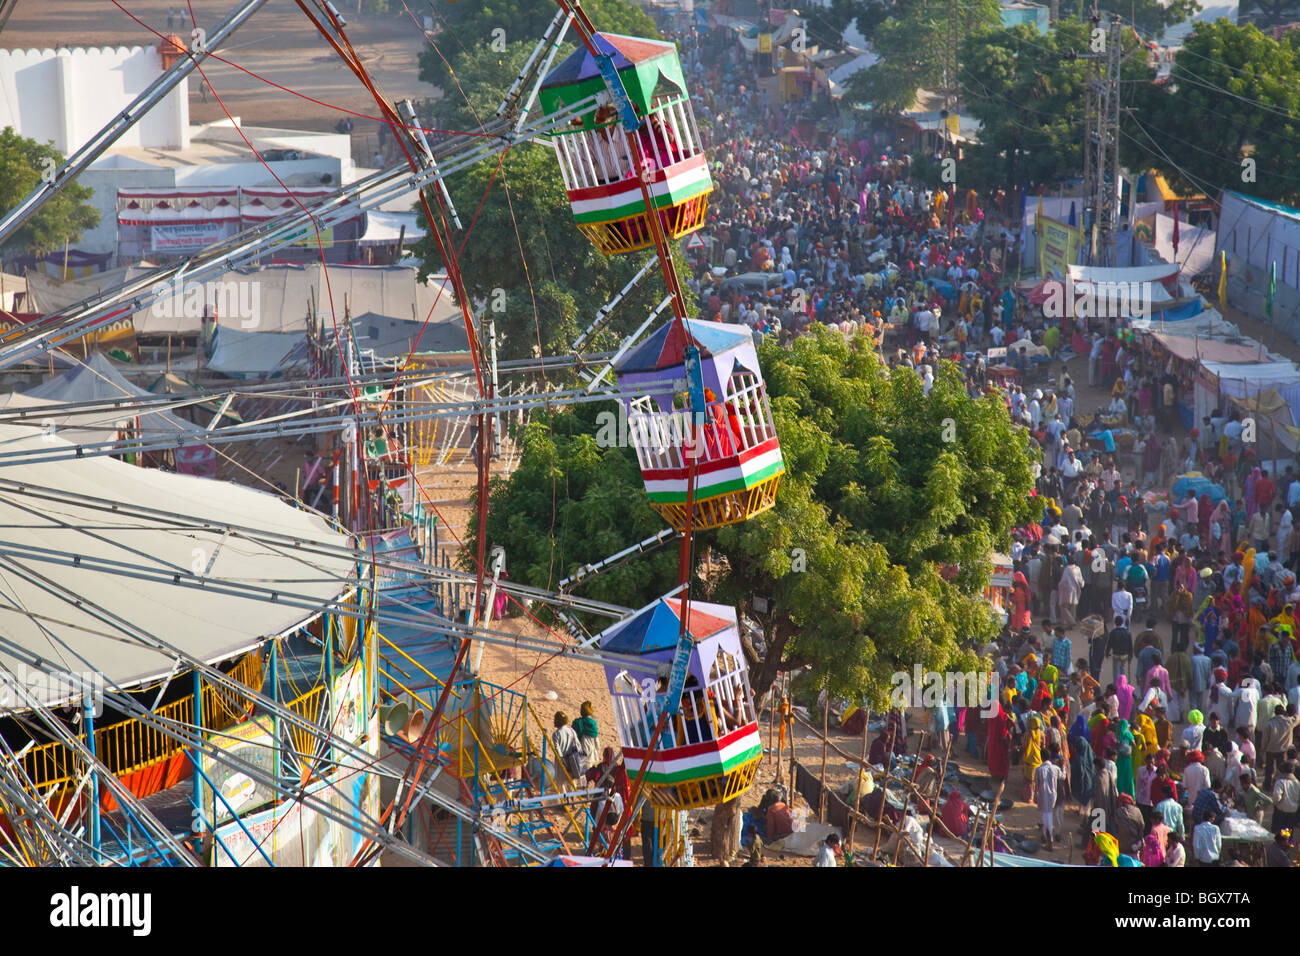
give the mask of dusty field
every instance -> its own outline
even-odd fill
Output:
[[[218,96],[227,110],[247,124],[331,131],[344,114],[354,116],[354,158],[368,166],[376,145],[373,101],[292,0],[269,0],[202,68],[216,95],[202,99],[202,79],[195,73],[189,79],[191,121],[196,124],[225,118]],[[159,34],[167,34],[168,9],[182,6],[175,0],[120,0],[120,7],[109,0],[25,0],[18,5],[0,37],[3,48],[42,48],[58,46],[155,46]],[[347,33],[373,79],[389,100],[410,97],[420,99],[438,95],[436,89],[419,81],[417,57],[425,45],[421,28],[398,3],[398,13],[384,15],[356,14],[354,3],[338,3],[348,22]],[[187,25],[183,39],[194,26],[211,29],[236,7],[235,0],[191,0],[196,23]],[[182,34],[178,21],[173,31]]]

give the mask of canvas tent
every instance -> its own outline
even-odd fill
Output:
[[[1290,362],[1267,362],[1244,364],[1232,364],[1204,361],[1200,365],[1217,383],[1218,392],[1225,396],[1246,399],[1253,399],[1265,391],[1273,390],[1286,402],[1290,410],[1290,423],[1300,427],[1300,417],[1296,417],[1300,409],[1300,369]]]
[[[120,411],[109,407],[98,410],[69,412],[60,410],[66,405],[76,403],[131,401],[155,396],[125,379],[111,361],[100,353],[93,353],[87,360],[25,392],[0,396],[0,410],[46,408],[48,412],[36,420],[53,426],[54,431],[76,444],[115,441],[120,430],[127,430],[144,439],[173,439],[198,433],[196,426],[168,411],[162,410],[137,413],[130,410]]]
[[[403,359],[413,351],[417,354],[436,353],[469,353],[468,339],[463,321],[442,322],[438,323],[397,319],[367,313],[353,318],[352,323],[357,347],[360,352],[375,359]]]
[[[4,479],[53,495],[55,502],[33,500],[11,487],[0,498],[0,519],[11,547],[82,556],[80,565],[36,557],[13,557],[77,601],[65,599],[15,573],[0,580],[0,665],[15,671],[93,671],[103,674],[109,686],[135,686],[171,675],[177,659],[129,632],[134,629],[178,647],[183,653],[211,664],[226,660],[271,638],[293,631],[318,613],[243,594],[173,582],[176,569],[191,569],[196,548],[206,554],[208,580],[253,583],[325,605],[348,594],[354,561],[346,552],[325,556],[265,543],[237,530],[227,535],[221,526],[229,524],[341,549],[349,548],[349,537],[330,529],[325,518],[283,503],[278,497],[244,487],[131,466],[106,457],[5,465]],[[0,451],[37,453],[67,442],[37,429],[0,424]],[[87,497],[152,511],[121,515],[87,503]],[[62,700],[38,685],[32,688],[49,705]],[[126,631],[105,627],[101,611],[124,624]],[[164,516],[169,513],[193,518],[181,526]]]
[[[1236,325],[1227,321],[1217,309],[1207,306],[1200,300],[1198,312],[1185,308],[1155,312],[1149,317],[1142,319],[1133,319],[1130,324],[1133,329],[1141,331],[1154,330],[1169,331],[1181,336],[1201,336],[1240,337],[1240,331]]]
[[[212,355],[207,364],[210,371],[236,378],[269,378],[282,375],[291,368],[306,365],[309,355],[306,332],[279,333],[275,332],[252,332],[234,328],[219,327],[215,330],[212,346]]]
[[[194,292],[188,287],[169,287],[161,300],[133,314],[136,334],[153,336],[192,335],[201,332],[203,305],[213,309],[220,325],[265,332],[305,332],[311,308],[329,325],[333,313],[341,322],[346,307],[353,315],[369,312],[397,319],[430,318],[430,322],[463,321],[446,277],[432,277],[427,283],[419,283],[415,266],[312,266],[283,265],[228,272]],[[147,275],[153,268],[146,263],[97,274],[83,279],[65,281],[34,274],[28,277],[29,296],[25,309],[43,314],[59,311],[106,290]]]

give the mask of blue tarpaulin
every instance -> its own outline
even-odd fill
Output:
[[[1212,482],[1207,478],[1201,475],[1186,474],[1178,478],[1172,487],[1172,496],[1175,501],[1181,501],[1186,495],[1189,489],[1198,500],[1201,494],[1208,494],[1213,504],[1217,504],[1226,497],[1223,487]]]

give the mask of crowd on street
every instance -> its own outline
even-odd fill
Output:
[[[687,42],[685,64],[701,94],[695,106],[708,133],[714,184],[706,230],[710,243],[689,282],[705,317],[743,325],[785,343],[819,323],[921,375],[928,391],[941,360],[952,359],[972,396],[998,390],[1012,419],[1028,429],[1035,458],[1035,520],[1015,534],[1012,581],[1001,636],[980,651],[995,666],[995,706],[931,709],[931,748],[948,735],[965,735],[968,754],[988,767],[991,803],[1024,802],[1038,808],[1043,846],[1077,838],[1087,862],[1111,866],[1294,865],[1300,805],[1296,741],[1300,687],[1300,519],[1300,474],[1262,462],[1239,413],[1212,414],[1190,427],[1183,407],[1190,385],[1151,339],[1134,333],[1123,315],[1049,320],[1018,287],[1005,267],[1019,258],[1014,238],[996,217],[1007,201],[922,181],[913,168],[938,156],[914,145],[911,154],[885,131],[807,128],[796,109],[745,83],[727,64],[728,48]],[[872,746],[871,762],[886,763],[907,751],[906,715],[895,712]],[[967,826],[969,806],[954,788],[942,812],[949,831]],[[1077,811],[1077,825],[1065,828],[1065,808]]]

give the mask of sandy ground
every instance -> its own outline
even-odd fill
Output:
[[[216,95],[201,96],[202,78],[196,73],[189,78],[191,122],[197,124],[225,118],[223,107],[246,124],[330,131],[345,114],[354,116],[353,159],[368,166],[377,144],[374,101],[292,0],[270,0],[201,68]],[[178,0],[119,0],[120,6],[106,0],[25,0],[19,3],[0,37],[0,47],[13,49],[61,46],[141,46],[158,44],[156,33],[167,34],[168,8],[180,7]],[[382,15],[356,14],[355,3],[341,2],[339,6],[348,22],[347,34],[373,79],[389,101],[405,98],[426,99],[440,94],[419,80],[417,59],[425,44],[421,27],[396,3],[397,13]],[[211,29],[236,8],[236,0],[190,0],[198,27]]]

